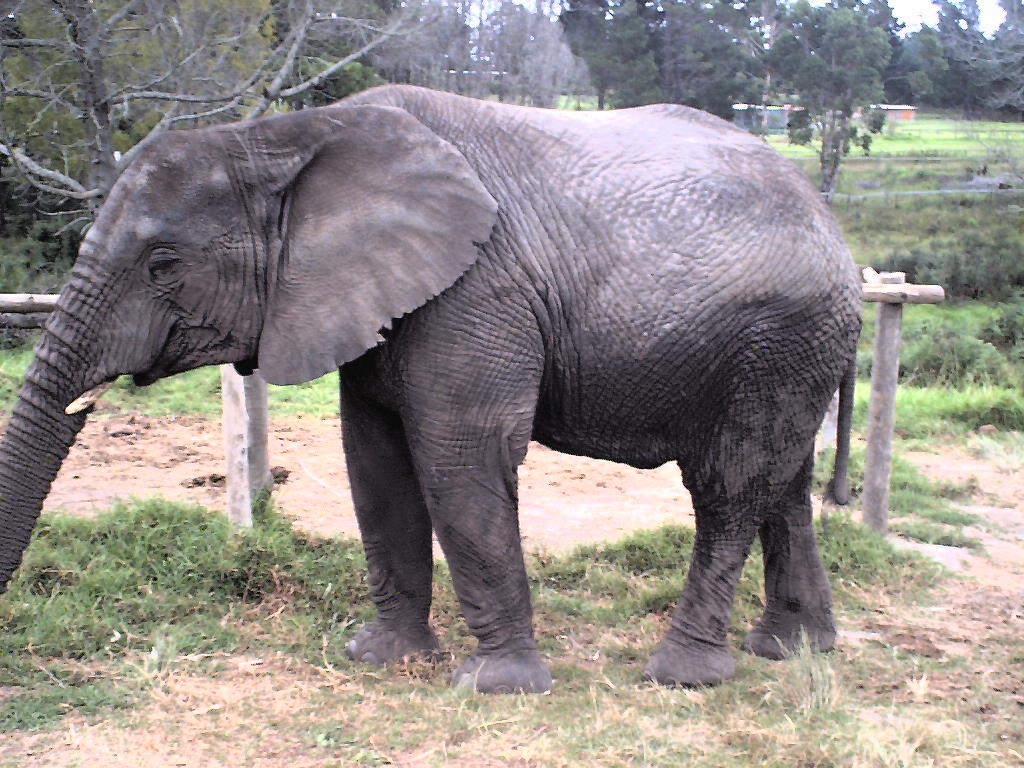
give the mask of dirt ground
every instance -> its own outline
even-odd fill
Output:
[[[220,422],[182,418],[153,419],[136,416],[90,419],[70,453],[47,500],[44,512],[59,510],[77,515],[107,508],[117,499],[153,495],[199,503],[213,509],[225,509],[223,443]],[[656,527],[692,516],[690,502],[675,464],[646,472],[610,462],[563,455],[534,443],[520,472],[521,527],[526,545],[556,550],[584,541],[615,539],[633,529]],[[274,491],[277,503],[305,529],[327,535],[358,535],[340,439],[340,421],[299,416],[272,422],[269,447],[271,464],[288,474]]]
[[[220,421],[177,417],[158,419],[139,416],[109,415],[90,420],[70,453],[47,500],[44,513],[58,510],[81,515],[108,508],[116,499],[153,495],[198,503],[213,509],[225,509],[223,442]],[[692,505],[674,463],[654,470],[640,470],[611,462],[566,455],[532,443],[525,465],[520,468],[520,523],[526,547],[558,551],[582,542],[613,540],[633,530],[692,520]],[[972,556],[967,550],[923,545],[915,546],[955,569],[992,585],[1024,588],[1024,468],[992,465],[958,448],[938,444],[934,452],[915,451],[905,455],[935,480],[975,484],[980,493],[965,508],[995,525],[999,535],[988,529],[967,529],[966,534],[982,540],[989,557]],[[270,459],[280,479],[273,493],[277,502],[302,528],[325,535],[358,535],[342,449],[339,420],[298,416],[273,420],[270,437]]]
[[[70,453],[47,500],[44,513],[58,510],[74,514],[89,514],[109,507],[116,499],[153,495],[198,503],[213,509],[225,509],[223,438],[219,421],[176,417],[157,419],[133,415],[108,415],[90,420]],[[558,551],[586,541],[613,540],[630,531],[692,520],[692,505],[674,463],[654,470],[640,470],[611,462],[566,455],[532,443],[525,465],[520,468],[520,523],[526,547]],[[980,494],[966,508],[998,527],[999,535],[988,529],[968,529],[965,533],[982,540],[989,557],[972,556],[967,550],[907,543],[973,578],[997,586],[1024,588],[1024,468],[993,465],[954,447],[937,445],[934,452],[915,451],[905,455],[935,480],[974,483]],[[302,528],[321,534],[358,536],[337,420],[298,416],[273,420],[270,436],[270,459],[280,480],[273,493],[277,502]]]

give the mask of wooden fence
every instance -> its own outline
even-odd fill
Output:
[[[906,284],[904,273],[879,273],[869,268],[864,270],[863,300],[881,304],[877,318],[868,424],[867,450],[862,508],[865,522],[884,533],[887,529],[895,405],[901,343],[902,305],[908,303],[941,303],[945,292],[940,286]],[[223,418],[229,518],[238,525],[252,526],[251,508],[254,496],[270,489],[272,482],[269,466],[267,384],[258,374],[243,378],[228,364],[221,367]],[[42,326],[46,316],[56,305],[57,295],[0,294],[0,327],[37,328]]]

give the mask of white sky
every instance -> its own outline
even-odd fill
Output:
[[[912,31],[918,28],[923,24],[934,26],[937,22],[937,7],[929,0],[890,0],[890,4],[896,17],[907,26],[907,31]],[[982,31],[991,32],[995,30],[1003,20],[1005,15],[997,0],[978,0],[980,12],[980,24]]]

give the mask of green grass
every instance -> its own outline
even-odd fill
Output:
[[[1004,387],[970,386],[959,389],[947,389],[932,387],[901,386],[897,391],[895,432],[898,437],[906,439],[925,439],[940,436],[966,437],[971,432],[985,425],[993,425],[1004,431],[1024,431],[1024,402],[1020,390]],[[866,428],[871,383],[860,380],[856,388],[854,422],[855,428],[862,431]]]
[[[299,534],[282,516],[263,511],[251,533],[236,533],[219,517],[198,508],[154,500],[121,507],[93,520],[44,519],[10,594],[0,601],[0,683],[21,686],[0,711],[0,730],[13,739],[41,730],[37,750],[68,731],[61,720],[70,713],[129,743],[139,732],[202,750],[253,756],[270,738],[317,765],[461,764],[486,754],[498,765],[696,766],[735,768],[752,764],[826,766],[1001,765],[1021,741],[1012,727],[987,715],[1013,705],[1003,678],[978,677],[979,669],[999,669],[1023,650],[1003,636],[977,637],[975,657],[928,655],[933,629],[900,625],[942,577],[939,565],[900,549],[842,514],[833,514],[818,538],[843,628],[868,630],[876,641],[842,641],[835,655],[798,651],[786,662],[770,662],[737,651],[746,628],[762,609],[760,556],[755,550],[739,584],[730,639],[738,656],[737,679],[711,690],[664,689],[642,682],[639,672],[664,632],[689,565],[693,531],[676,526],[638,533],[616,542],[582,546],[566,554],[528,557],[539,648],[550,662],[557,685],[551,696],[479,697],[447,685],[452,667],[473,649],[442,563],[436,568],[434,624],[452,658],[373,669],[348,660],[340,652],[354,624],[367,617],[364,564],[355,544]],[[899,462],[895,483],[925,493],[929,485]],[[257,658],[273,663],[273,669],[247,678],[233,661]],[[30,632],[35,624],[58,624],[66,630],[36,644]],[[931,489],[934,496],[962,498],[970,488],[948,485]],[[254,689],[252,680],[277,680]],[[236,704],[231,689],[244,690]]]
[[[50,680],[30,686],[10,699],[0,710],[0,733],[40,730],[51,726],[73,712],[81,715],[108,714],[112,711],[127,709],[138,702],[139,692],[136,687],[121,681],[106,679],[92,679],[87,675],[79,677],[65,669],[58,669]]]
[[[596,110],[598,105],[596,96],[566,95],[559,96],[557,107],[558,109],[574,111],[581,110],[589,111]]]
[[[898,447],[893,456],[888,507],[893,531],[906,537],[927,543],[937,543],[972,548],[981,548],[978,541],[963,533],[962,528],[969,526],[984,526],[984,521],[978,516],[964,511],[951,503],[969,500],[979,492],[975,483],[937,482],[926,477],[913,463],[900,457]],[[850,471],[850,485],[854,505],[863,491],[865,450],[860,446],[854,446],[851,452]],[[823,492],[831,471],[832,459],[830,453],[817,462],[815,473],[815,486],[817,494]]]
[[[323,539],[300,533],[280,514],[262,511],[252,532],[234,532],[223,517],[189,505],[151,500],[117,508],[93,519],[54,516],[43,518],[8,594],[0,603],[0,685],[21,686],[25,691],[12,699],[0,729],[44,728],[71,710],[81,714],[122,705],[141,690],[140,683],[184,658],[221,652],[282,652],[311,663],[350,668],[341,651],[354,625],[369,616],[364,560],[357,542]],[[693,539],[691,529],[670,527],[634,535],[616,543],[581,547],[564,556],[537,556],[530,564],[541,649],[556,655],[565,631],[633,632],[639,624],[670,613],[679,597]],[[831,520],[821,548],[841,607],[857,607],[866,591],[897,594],[932,582],[937,569],[918,557],[897,552],[882,538],[839,515]],[[438,566],[435,611],[447,647],[470,651],[445,566]],[[762,609],[760,558],[755,554],[749,562],[736,599],[735,641]],[[636,653],[628,645],[616,644],[610,651],[624,662]]]
[[[890,524],[890,528],[893,532],[910,539],[926,543],[976,550],[980,550],[984,548],[981,542],[950,526],[935,523],[924,520],[893,520]]]
[[[219,368],[208,367],[169,378],[144,388],[135,387],[128,377],[122,377],[112,391],[104,398],[107,403],[125,411],[137,411],[152,416],[182,415],[217,416],[221,411]],[[322,417],[338,415],[338,373],[331,373],[311,382],[285,387],[269,386],[269,407],[271,417],[304,414]]]
[[[874,136],[870,152],[870,156],[915,157],[937,157],[960,158],[985,155],[991,148],[1008,142],[1024,144],[1024,125],[1017,123],[954,120],[920,112],[916,120],[908,122],[889,121],[881,134]],[[787,135],[771,135],[768,142],[787,155],[793,157],[810,157],[816,155],[816,150],[810,147],[789,144]],[[860,150],[851,150],[851,158],[862,154]]]
[[[39,523],[23,563],[0,607],[0,685],[17,683],[33,673],[33,659],[84,660],[149,652],[159,643],[172,645],[181,653],[189,654],[238,649],[249,641],[245,612],[270,604],[284,604],[289,610],[288,628],[275,641],[284,649],[319,644],[324,632],[333,638],[364,611],[365,578],[362,549],[355,541],[318,539],[299,533],[280,514],[263,510],[253,531],[233,531],[225,517],[196,506],[152,499],[118,507],[93,519],[47,515]]]
[[[226,689],[268,676],[241,677],[229,662],[196,660],[188,635],[152,616],[136,627],[146,638],[86,656],[71,640],[95,621],[93,613],[110,611],[92,592],[67,602],[62,621],[70,631],[63,647],[5,649],[0,657],[37,670],[0,714],[0,729],[15,739],[20,731],[43,731],[38,749],[67,730],[57,722],[71,712],[129,742],[139,732],[190,741],[190,749],[257,753],[267,739],[299,749],[310,764],[323,765],[447,764],[471,762],[485,753],[496,765],[701,766],[727,768],[750,765],[812,765],[909,766],[947,763],[969,766],[1001,765],[1006,728],[991,728],[978,706],[1001,707],[1008,696],[984,682],[962,703],[959,696],[919,698],[928,685],[972,673],[971,661],[924,658],[888,639],[843,646],[833,655],[798,651],[786,662],[771,662],[737,652],[737,679],[707,690],[663,689],[641,681],[640,670],[665,629],[689,556],[693,532],[676,526],[634,535],[616,543],[583,546],[565,555],[539,555],[529,561],[540,650],[550,659],[557,686],[551,695],[538,697],[481,697],[447,686],[450,669],[471,649],[444,568],[437,573],[435,624],[455,659],[433,665],[413,663],[378,670],[348,661],[335,651],[345,638],[307,634],[288,647],[281,640],[305,613],[330,614],[316,605],[321,586],[363,579],[359,559],[314,557],[301,580],[288,568],[298,555],[337,545],[296,534],[281,517],[261,517],[256,531],[234,544],[202,510],[154,501],[67,529],[58,537],[61,550],[112,549],[140,585],[156,577],[165,590],[148,598],[170,608],[211,590],[206,570],[247,575],[195,610],[222,615],[219,625],[234,625],[225,648],[268,661],[275,650],[287,656],[274,664],[275,686],[233,705]],[[921,598],[940,576],[938,567],[891,544],[841,515],[834,515],[821,539],[823,559],[835,589],[840,620],[845,628],[873,627],[913,611],[907,597]],[[761,610],[760,566],[755,552],[741,582],[731,640],[737,648],[748,623]],[[152,562],[170,551],[206,547],[197,540],[196,524],[206,524],[211,553],[190,555],[207,566],[177,569],[183,576],[172,583]],[[52,584],[45,569],[31,578],[19,576],[18,586],[0,605],[32,598],[34,581],[44,593]],[[18,633],[39,617],[26,610],[4,628]],[[57,599],[85,589],[84,580],[66,580]],[[140,544],[132,542],[142,520],[157,523]],[[43,528],[34,545],[56,546],[55,531]],[[1001,644],[980,640],[978,647],[1002,660]],[[256,584],[273,583],[273,588],[238,589],[259,573]],[[345,625],[354,614],[346,609],[333,619]],[[296,700],[284,710],[282,696]]]

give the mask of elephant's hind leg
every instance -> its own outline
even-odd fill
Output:
[[[732,677],[736,666],[727,642],[735,590],[755,536],[783,497],[796,499],[797,487],[805,488],[804,465],[816,426],[812,418],[784,404],[804,401],[787,395],[779,386],[779,398],[769,398],[741,390],[702,453],[683,465],[684,480],[692,495],[696,520],[696,534],[692,561],[684,591],[664,641],[652,657],[644,673],[655,682],[673,685],[714,685]]]
[[[701,686],[717,685],[735,674],[735,661],[728,646],[727,637],[734,594],[745,561],[757,530],[757,523],[749,515],[737,514],[737,508],[744,504],[745,499],[714,492],[691,490],[694,498],[696,530],[692,561],[682,596],[665,637],[643,672],[648,679],[664,685]]]
[[[363,662],[381,664],[412,655],[428,655],[439,651],[438,641],[428,623],[431,602],[432,564],[431,523],[413,468],[403,428],[397,415],[388,412],[348,391],[343,383],[341,397],[344,448],[355,507],[368,564],[370,593],[377,609],[377,618],[361,630],[346,648],[350,656]]]
[[[766,602],[764,614],[746,638],[744,648],[759,656],[778,659],[797,649],[805,637],[811,650],[826,651],[833,647],[836,635],[831,606],[831,590],[819,553],[812,521],[810,488],[814,457],[810,457],[791,483],[776,508],[768,513],[759,531],[763,548]]]

